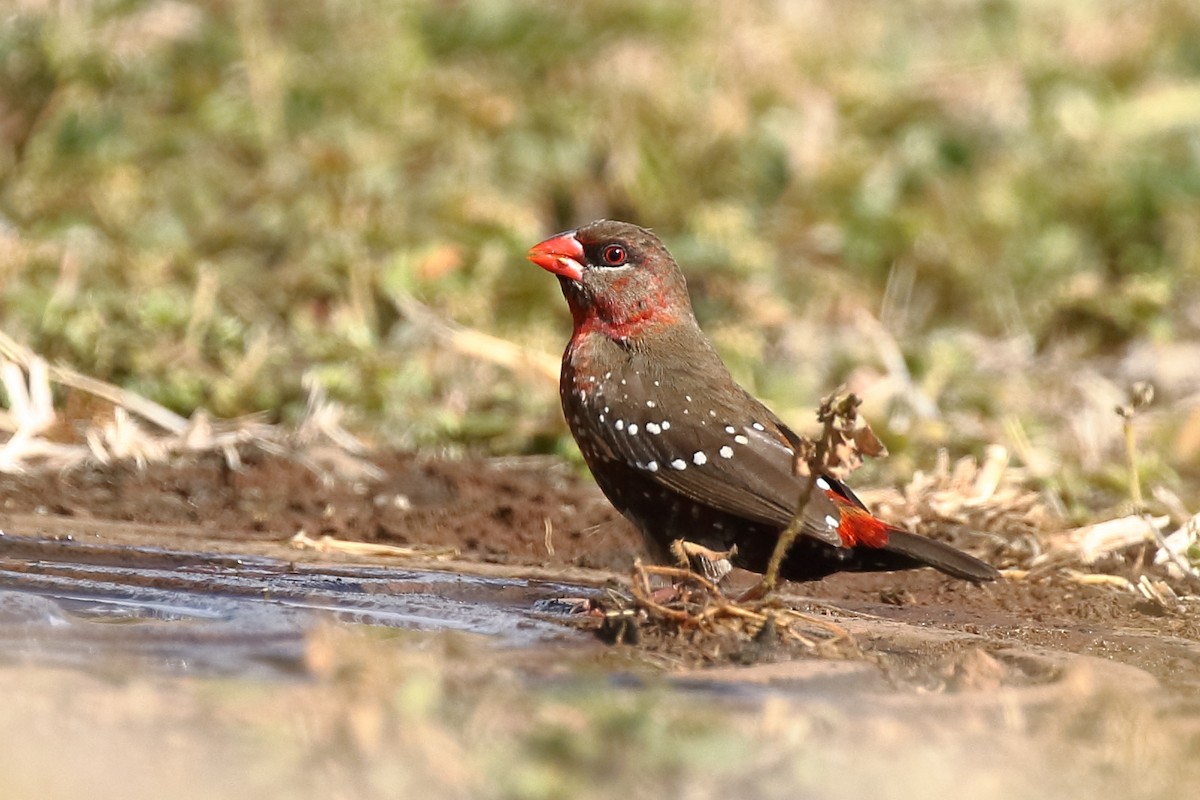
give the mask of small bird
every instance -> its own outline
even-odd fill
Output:
[[[557,276],[573,319],[573,333],[563,355],[560,383],[561,405],[573,436],[595,480],[609,501],[638,528],[655,558],[666,559],[679,541],[728,557],[734,566],[764,573],[778,537],[795,514],[804,479],[792,471],[799,439],[773,412],[738,385],[697,324],[682,271],[657,235],[626,222],[600,220],[544,240],[529,251],[528,259]],[[815,580],[840,571],[892,571],[929,566],[960,579],[984,582],[998,577],[997,569],[946,544],[905,531],[875,518],[848,487],[828,474],[820,474],[803,512],[803,528],[781,564],[780,576],[792,580]]]

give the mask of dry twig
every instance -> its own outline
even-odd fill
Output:
[[[806,440],[797,450],[793,467],[796,474],[808,478],[803,483],[793,517],[778,539],[761,583],[747,597],[764,597],[776,588],[782,562],[802,528],[804,511],[809,501],[817,479],[823,472],[850,471],[861,464],[862,454],[875,455],[884,453],[882,444],[858,416],[859,398],[852,393],[844,395],[834,394],[822,400],[817,416],[823,427],[821,436],[815,443]]]
[[[848,632],[841,626],[831,621],[807,615],[777,602],[762,600],[747,602],[727,598],[713,581],[687,568],[644,565],[639,559],[634,566],[630,581],[633,606],[644,622],[676,631],[684,631],[699,635],[729,635],[740,641],[760,640],[767,635],[777,636],[779,641],[794,643],[811,650],[852,641]],[[665,595],[652,589],[650,580],[655,577],[666,579],[673,583]],[[611,615],[626,621],[629,609],[619,606]],[[814,637],[810,631],[801,632],[802,627],[819,629],[826,634],[825,638]]]

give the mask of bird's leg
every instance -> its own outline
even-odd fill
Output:
[[[717,551],[694,542],[683,539],[675,539],[669,547],[679,566],[692,570],[718,585],[733,569],[731,560],[737,553],[736,544],[726,551]]]

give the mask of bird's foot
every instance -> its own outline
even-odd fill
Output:
[[[699,544],[678,538],[671,543],[670,550],[680,566],[692,570],[718,585],[733,570],[732,559],[737,553],[736,544],[726,551],[717,551]]]

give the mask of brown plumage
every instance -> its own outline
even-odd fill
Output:
[[[722,552],[736,545],[735,565],[763,572],[780,532],[792,518],[802,485],[792,468],[798,437],[777,416],[738,385],[696,323],[682,272],[656,235],[629,223],[601,220],[548,239],[530,250],[530,260],[557,275],[572,314],[574,331],[563,357],[560,391],[564,414],[585,460],[606,497],[635,525],[660,559],[677,538]],[[930,566],[962,579],[979,581],[997,578],[996,569],[943,543],[903,531],[874,518],[844,484],[824,474],[803,513],[803,529],[782,565],[781,575],[792,580],[816,579],[838,571],[879,571]]]

